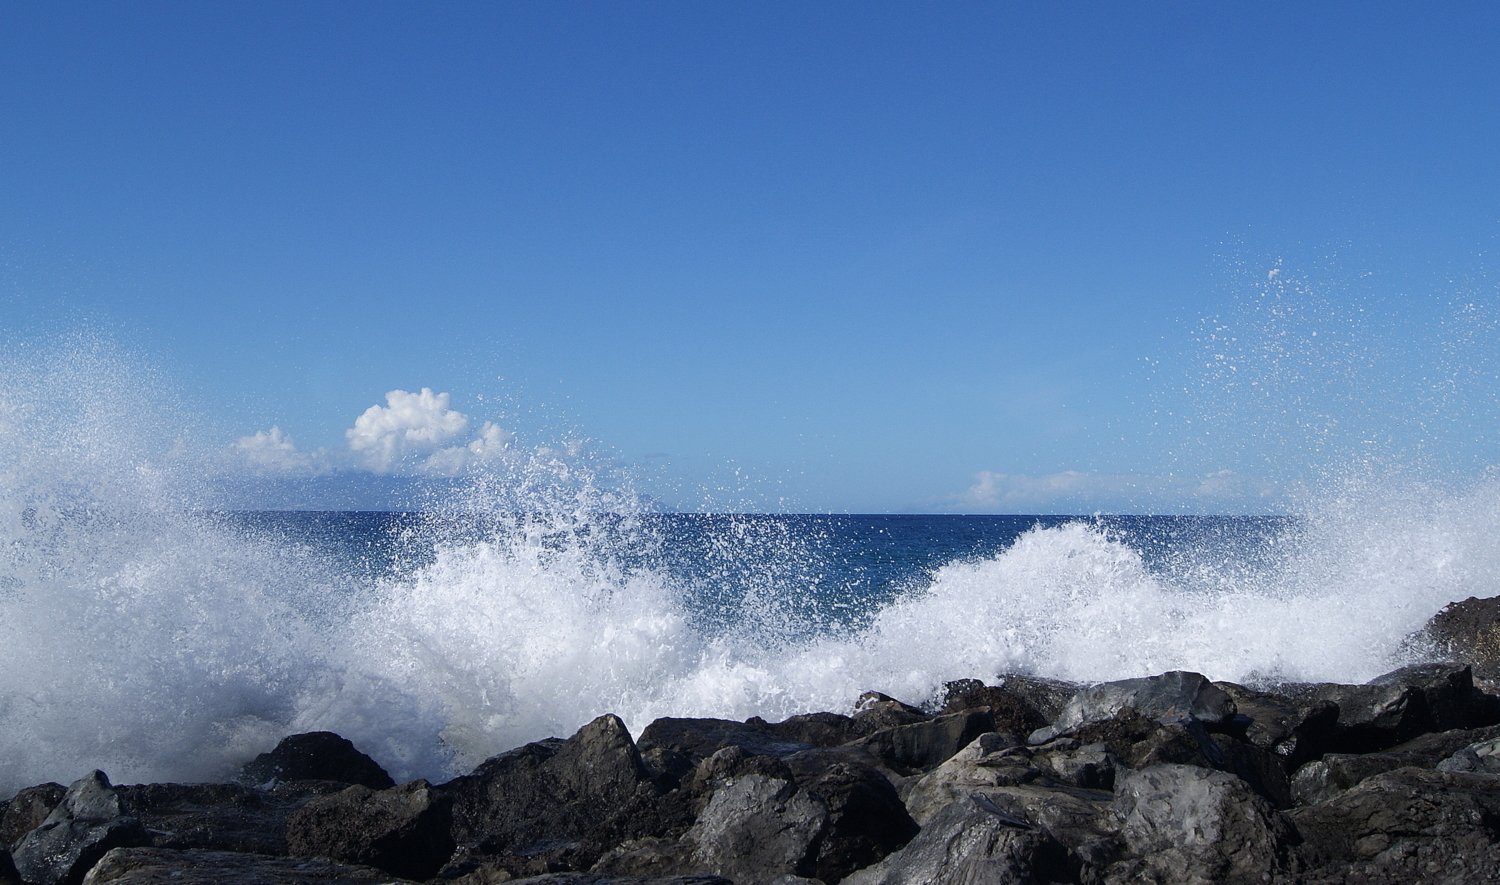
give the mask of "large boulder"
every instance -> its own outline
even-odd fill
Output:
[[[875,729],[880,729],[915,723],[929,718],[929,714],[921,709],[879,692],[871,691],[862,694],[856,701],[853,718],[863,723],[867,723]]]
[[[382,870],[345,864],[321,858],[288,858],[238,852],[139,848],[114,848],[104,856],[83,881],[85,885],[315,885],[396,885],[398,881]]]
[[[854,747],[867,753],[887,769],[899,776],[907,776],[928,771],[940,765],[980,735],[994,730],[994,718],[987,708],[967,710],[881,730],[853,742]]]
[[[23,788],[9,802],[0,818],[0,848],[9,848],[32,830],[41,825],[55,808],[60,804],[67,793],[67,788],[54,782]]]
[[[270,786],[283,781],[326,780],[349,784],[358,784],[374,789],[384,789],[394,786],[394,781],[373,759],[361,752],[348,740],[332,732],[313,732],[289,736],[281,740],[273,750],[261,754],[242,768],[238,782],[252,786]]]
[[[1413,638],[1420,644],[1427,646],[1443,658],[1467,662],[1473,665],[1480,681],[1493,689],[1500,686],[1500,597],[1481,598],[1470,597],[1460,602],[1451,603],[1431,618]]]
[[[1237,713],[1229,725],[1248,742],[1281,758],[1288,771],[1329,751],[1334,745],[1338,729],[1339,707],[1330,700],[1310,695],[1299,697],[1276,691],[1254,689],[1232,683],[1214,683],[1229,695],[1236,705]]]
[[[656,719],[645,727],[639,738],[638,747],[641,753],[665,749],[681,754],[694,765],[726,747],[735,745],[751,755],[782,757],[813,748],[815,743],[801,739],[805,736],[796,727],[779,729],[761,720],[752,719],[746,722],[701,718],[668,718]]]
[[[857,719],[853,717],[829,712],[815,712],[797,715],[776,723],[768,723],[757,717],[746,720],[746,724],[760,727],[776,738],[792,745],[805,745],[824,748],[841,745],[866,736],[878,729],[878,725],[870,719]]]
[[[1300,710],[1334,710],[1333,729],[1324,731],[1309,752],[1300,754],[1299,762],[1329,752],[1364,754],[1380,751],[1428,732],[1480,726],[1496,722],[1491,699],[1475,690],[1468,665],[1438,663],[1402,668],[1360,685],[1325,683],[1280,685],[1276,690]],[[1319,723],[1326,725],[1326,711]]]
[[[325,857],[347,863],[375,867],[410,879],[426,879],[435,875],[449,859],[456,847],[450,831],[452,799],[435,791],[427,782],[421,780],[377,792],[358,784],[331,795],[315,798],[292,815],[285,826],[289,853],[300,857]]]
[[[1041,729],[1031,736],[1032,743],[1041,743],[1086,723],[1109,719],[1124,708],[1131,708],[1144,716],[1164,721],[1174,721],[1191,718],[1210,725],[1225,723],[1236,714],[1235,704],[1228,694],[1200,674],[1183,671],[1171,671],[1161,675],[1103,683],[1081,689],[1062,709],[1050,727]]]
[[[1500,775],[1500,738],[1493,738],[1488,740],[1477,742],[1456,751],[1437,765],[1438,771],[1483,773]]]
[[[849,885],[904,885],[911,883],[1013,883],[1077,881],[1078,864],[1065,847],[1048,833],[1008,814],[981,795],[956,800],[940,809],[906,847],[872,866],[854,873],[843,881]]]
[[[1500,867],[1500,839],[1496,832],[1496,821],[1500,821],[1500,792],[1495,775],[1436,771],[1409,767],[1375,775],[1330,799],[1286,813],[1303,837],[1306,881],[1412,882],[1416,881],[1493,882]]]
[[[151,847],[182,850],[193,849],[243,852],[281,856],[287,852],[286,824],[290,815],[312,798],[341,789],[343,785],[332,781],[292,781],[280,783],[270,790],[260,790],[237,784],[155,784],[118,786],[116,790],[133,815],[145,826]]]
[[[893,785],[879,770],[832,751],[810,751],[788,758],[787,763],[799,788],[820,801],[826,810],[826,820],[812,860],[812,876],[829,882],[837,881],[857,869],[870,865],[906,844],[919,831]]]
[[[635,845],[630,852],[633,869],[644,872],[708,870],[740,882],[768,882],[783,876],[807,876],[830,882],[838,881],[853,871],[873,863],[905,844],[918,831],[892,785],[874,766],[859,763],[859,756],[834,749],[811,750],[782,760],[747,755],[738,747],[727,747],[706,760],[694,776],[692,791],[709,796],[677,851],[659,844]],[[619,857],[610,864],[610,869],[624,869]]]
[[[806,876],[813,875],[818,843],[827,824],[828,810],[823,803],[789,779],[774,778],[761,774],[749,774],[721,785],[684,838],[691,846],[693,863],[743,885],[762,885],[789,873]]]
[[[1292,788],[1296,801],[1301,804],[1310,804],[1327,800],[1375,775],[1405,767],[1438,768],[1470,747],[1480,746],[1500,736],[1500,726],[1490,726],[1484,728],[1448,731],[1424,734],[1379,752],[1361,754],[1329,753],[1298,768],[1291,779]],[[1471,770],[1459,767],[1453,770]]]
[[[147,836],[139,821],[128,813],[104,772],[95,771],[71,785],[60,803],[41,824],[16,843],[12,852],[13,862],[22,880],[31,885],[76,885],[96,862],[113,848],[137,846],[145,843]]]
[[[986,711],[993,717],[995,731],[1026,735],[1048,725],[1077,690],[1076,685],[1031,677],[1005,677],[999,685],[988,685],[976,679],[962,679],[945,684],[940,712],[946,714],[978,709]]]
[[[1268,880],[1287,872],[1297,833],[1266,801],[1252,793],[1244,782],[1229,774],[1193,766],[1165,764],[1124,773],[1118,783],[1113,805],[1128,857],[1109,869],[1109,878],[1116,881],[1154,880],[1188,883],[1247,882]]]
[[[605,849],[629,838],[657,834],[666,825],[659,816],[672,810],[658,801],[660,795],[626,727],[617,716],[604,715],[585,726],[567,740],[550,739],[529,744],[485,761],[469,775],[461,776],[438,788],[452,799],[453,834],[465,855],[528,858],[536,862],[512,864],[514,871],[551,868],[588,869]]]
[[[1111,792],[1102,789],[1079,787],[1063,781],[1045,764],[1039,764],[1030,749],[998,734],[985,734],[929,774],[913,780],[905,796],[908,811],[926,832],[946,809],[978,797],[987,810],[1043,832],[1063,846],[1088,868],[1101,868],[1117,859],[1118,851],[1110,812]]]

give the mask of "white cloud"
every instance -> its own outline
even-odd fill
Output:
[[[237,439],[231,449],[253,472],[265,474],[308,475],[323,473],[328,469],[326,453],[321,450],[308,453],[299,450],[290,436],[282,431],[278,426]]]
[[[398,389],[385,394],[385,405],[373,405],[364,411],[345,432],[348,448],[340,453],[321,449],[304,453],[279,426],[238,439],[230,448],[238,463],[254,474],[289,476],[323,475],[337,469],[356,469],[382,475],[456,476],[481,465],[502,463],[514,457],[513,434],[490,421],[484,421],[473,438],[464,438],[471,422],[467,415],[450,407],[450,395],[423,388],[416,393]]]
[[[360,465],[376,473],[391,473],[414,459],[429,457],[435,450],[467,429],[470,420],[465,414],[449,408],[449,393],[435,393],[425,386],[418,394],[398,389],[386,393],[386,406],[373,405],[360,415],[346,433],[349,446]]]
[[[985,470],[975,474],[975,481],[965,492],[958,496],[955,503],[977,509],[1016,512],[1054,505],[1060,501],[1074,498],[1079,494],[1098,490],[1101,480],[1098,476],[1071,470],[1040,476],[1014,475]]]
[[[485,421],[478,435],[466,445],[452,446],[438,449],[425,459],[419,469],[423,473],[442,476],[453,476],[478,465],[501,462],[510,456],[510,443],[514,435],[491,422]]]

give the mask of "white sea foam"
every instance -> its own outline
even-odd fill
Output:
[[[0,792],[43,780],[67,781],[97,766],[119,781],[217,779],[288,732],[327,728],[347,735],[400,777],[443,778],[524,741],[568,733],[601,712],[619,712],[636,730],[662,715],[766,716],[848,707],[867,689],[921,702],[948,680],[1021,671],[1081,680],[1123,678],[1183,667],[1220,679],[1364,680],[1402,662],[1404,638],[1447,601],[1497,593],[1500,477],[1488,474],[1456,489],[1362,464],[1306,500],[1300,517],[1253,549],[1209,544],[1151,562],[1104,525],[1090,520],[1029,531],[995,556],[944,565],[920,586],[848,628],[834,630],[811,615],[808,563],[822,542],[782,520],[726,519],[714,530],[703,571],[691,580],[662,565],[660,531],[631,511],[633,496],[601,487],[574,459],[549,452],[509,460],[414,533],[436,553],[426,565],[357,585],[315,549],[202,515],[204,465],[172,430],[189,423],[136,361],[89,344],[0,361]],[[736,570],[750,575],[739,594],[704,606],[717,578]]]

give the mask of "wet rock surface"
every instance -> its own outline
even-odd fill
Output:
[[[293,736],[249,764],[235,783],[115,785],[100,771],[72,783],[31,786],[0,803],[0,883],[397,882],[500,883],[710,883],[1087,882],[1329,882],[1496,881],[1500,867],[1500,704],[1466,664],[1437,663],[1399,669],[1365,684],[1235,685],[1184,672],[1085,686],[1020,676],[954,682],[920,705],[869,692],[849,713],[809,713],[780,722],[665,718],[647,726],[636,741],[616,716],[601,716],[571,736],[535,742],[499,755],[445,784],[392,784],[376,762],[330,732]]]

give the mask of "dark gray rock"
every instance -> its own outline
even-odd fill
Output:
[[[1275,691],[1258,690],[1235,684],[1215,683],[1234,699],[1238,712],[1228,725],[1252,745],[1271,752],[1283,759],[1288,771],[1331,750],[1335,744],[1338,731],[1339,707],[1332,701],[1314,696],[1294,697]]]
[[[1476,675],[1483,683],[1500,689],[1500,597],[1481,598],[1470,597],[1462,601],[1450,604],[1430,619],[1414,638],[1420,644],[1426,646],[1442,658],[1467,662],[1474,666]]]
[[[1064,708],[1084,686],[1078,683],[1024,674],[1006,674],[999,678],[998,687],[1007,693],[1016,697],[1018,701],[1036,710],[1047,723],[1055,721]]]
[[[920,722],[929,718],[928,714],[920,709],[878,692],[870,691],[861,695],[857,700],[852,718],[871,725],[877,730]]]
[[[1161,675],[1099,684],[1081,689],[1064,707],[1050,727],[1039,730],[1031,736],[1032,743],[1041,743],[1086,723],[1108,719],[1124,708],[1132,708],[1142,716],[1165,721],[1174,721],[1191,718],[1207,724],[1217,725],[1230,719],[1236,712],[1235,704],[1228,694],[1200,674],[1182,671],[1172,671]]]
[[[1001,734],[983,734],[931,772],[911,779],[903,786],[902,795],[908,811],[917,824],[925,827],[928,821],[944,808],[977,792],[989,792],[997,788],[1032,783],[1044,787],[1060,787],[1066,784],[1034,761],[1032,751]]]
[[[1302,851],[1308,881],[1412,882],[1419,881],[1470,882],[1494,881],[1500,866],[1500,783],[1494,775],[1444,772],[1414,768],[1404,768],[1370,777],[1354,787],[1326,801],[1287,812],[1305,841]]]
[[[656,877],[614,876],[589,873],[551,873],[520,879],[496,880],[511,885],[736,885],[729,880],[715,875],[691,875]],[[460,879],[455,885],[489,885],[489,882],[470,882]]]
[[[731,746],[705,761],[694,777],[694,790],[709,797],[681,842],[682,851],[673,861],[673,849],[660,843],[640,845],[611,859],[608,869],[647,872],[709,870],[739,881],[769,882],[781,876],[806,876],[833,883],[903,846],[917,830],[892,785],[874,766],[860,764],[859,757],[840,748],[806,751],[783,760],[745,755],[743,750]]]
[[[238,784],[157,784],[120,786],[115,789],[126,806],[146,830],[148,847],[182,850],[194,849],[284,855],[287,851],[285,826],[290,815],[313,797],[342,789],[344,785],[331,781],[300,781],[283,783],[271,790],[258,790]]]
[[[940,809],[907,846],[871,867],[858,871],[843,881],[849,885],[906,885],[912,883],[1017,883],[1078,881],[1078,863],[1062,845],[1048,833],[1008,814],[980,795],[954,801]]]
[[[605,851],[591,869],[591,873],[604,876],[661,877],[677,875],[694,867],[691,858],[692,846],[678,837],[643,837],[625,841]]]
[[[901,776],[907,776],[931,770],[952,756],[980,735],[994,730],[994,718],[987,709],[973,709],[884,729],[854,742],[854,746],[866,752],[890,770]]]
[[[729,745],[739,747],[748,754],[781,757],[813,748],[814,744],[806,741],[789,739],[778,734],[775,728],[761,720],[742,722],[727,720],[692,718],[663,718],[651,722],[641,733],[638,746],[641,753],[662,749],[671,750],[683,755],[694,765]]]
[[[0,819],[0,848],[9,848],[29,832],[42,824],[50,813],[60,804],[67,792],[67,788],[54,782],[23,788],[10,801]]]
[[[139,821],[126,813],[119,797],[102,771],[96,771],[70,785],[63,799],[41,824],[17,842],[12,851],[13,862],[22,880],[33,885],[76,885],[96,862],[113,848],[137,846],[145,843],[147,836]]]
[[[449,859],[456,845],[450,832],[452,800],[421,780],[378,792],[357,784],[332,795],[315,798],[290,816],[285,830],[290,855],[305,857],[321,856],[347,863],[375,867],[395,875],[413,879],[426,879],[435,875]]]
[[[1005,741],[998,735],[983,735],[931,773],[914,780],[904,797],[910,814],[926,831],[937,817],[954,804],[980,797],[990,810],[1043,832],[1065,847],[1087,869],[1099,870],[1118,859],[1119,851],[1110,810],[1113,794],[1103,790],[1075,787],[1061,781],[1046,767],[1033,760],[1031,749]]]
[[[748,719],[746,724],[757,725],[776,738],[789,744],[810,746],[816,748],[825,748],[837,746],[862,738],[879,729],[878,724],[869,719],[856,719],[852,717],[828,712],[819,712],[794,716],[778,723],[767,723],[758,718]]]
[[[1361,685],[1323,683],[1282,685],[1276,690],[1299,710],[1326,709],[1330,704],[1335,710],[1335,726],[1319,735],[1315,746],[1297,754],[1297,763],[1329,752],[1363,754],[1381,751],[1425,733],[1493,724],[1496,720],[1486,696],[1475,690],[1469,666],[1458,664],[1429,664],[1403,668]]]
[[[361,785],[375,789],[394,787],[394,781],[373,759],[361,752],[348,740],[332,732],[312,732],[285,737],[272,751],[261,754],[244,766],[238,779],[240,783],[252,786],[263,786],[284,781],[309,780],[326,780]]]
[[[1500,774],[1500,737],[1469,745],[1457,751],[1436,765],[1438,771]]]
[[[566,741],[554,739],[530,744],[486,761],[470,773],[438,788],[452,799],[453,835],[461,848],[460,857],[498,858],[516,873],[539,873],[557,869],[588,870],[604,850],[630,838],[659,835],[679,821],[674,815],[689,813],[682,803],[665,803],[624,723],[611,714],[595,719]]]
[[[849,761],[848,757],[827,751],[812,751],[788,758],[787,763],[799,788],[820,801],[826,810],[826,820],[807,875],[829,882],[838,881],[853,871],[876,862],[906,844],[918,831],[893,785],[876,768]]]
[[[324,859],[288,858],[236,852],[137,848],[114,848],[104,856],[84,880],[85,885],[313,885],[371,885],[400,882],[381,870],[344,864]]]
[[[1353,787],[1370,777],[1411,765],[1411,760],[1397,755],[1384,753],[1360,754],[1347,754],[1329,753],[1302,766],[1292,775],[1291,784],[1295,802],[1304,805],[1325,801]]]
[[[684,839],[692,846],[693,863],[742,885],[756,885],[788,873],[811,875],[818,845],[828,821],[827,807],[808,792],[799,789],[791,780],[751,774],[728,781],[718,788]]]
[[[1049,694],[1038,699],[1037,687],[1028,685],[1019,678],[1014,678],[999,686],[991,686],[973,678],[945,683],[940,713],[949,714],[982,709],[992,717],[994,730],[1009,733],[1028,735],[1048,725],[1066,703],[1066,699],[1052,703],[1055,697]]]
[[[1404,667],[1371,680],[1368,684],[1378,686],[1403,686],[1419,692],[1428,719],[1421,731],[1444,731],[1454,729],[1480,727],[1500,723],[1500,700],[1478,691],[1474,684],[1472,667],[1466,663],[1438,662]]]
[[[1119,779],[1113,805],[1120,822],[1120,834],[1127,856],[1108,870],[1107,878],[1116,881],[1146,880],[1201,883],[1265,881],[1284,874],[1291,868],[1291,853],[1298,840],[1295,831],[1268,802],[1252,793],[1244,782],[1229,774],[1193,766],[1167,764],[1123,773]]]

